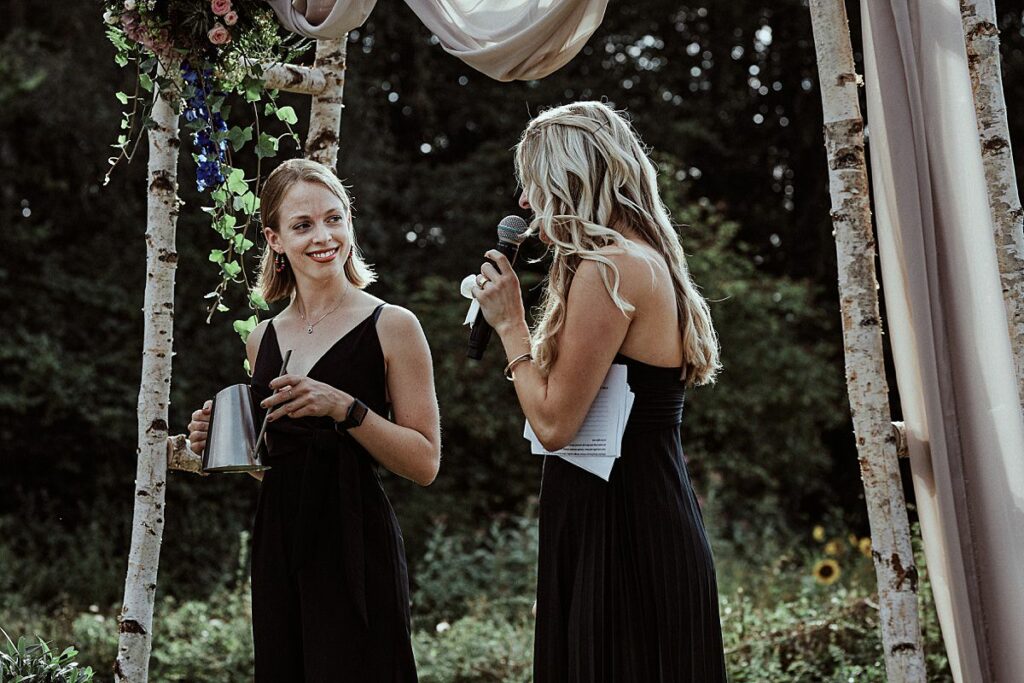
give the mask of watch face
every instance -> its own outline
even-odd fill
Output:
[[[346,421],[347,425],[351,427],[360,426],[365,416],[368,411],[368,407],[362,402],[356,399],[350,407]]]

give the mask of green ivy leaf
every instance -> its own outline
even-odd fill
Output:
[[[118,91],[115,96],[123,105],[127,105],[129,98],[127,94],[122,91]]]
[[[153,87],[153,83],[152,79],[149,75],[144,73],[139,73],[139,83],[142,88],[152,93]]]
[[[241,211],[250,216],[256,213],[260,206],[259,199],[251,191],[247,191],[246,193],[240,196],[236,196],[233,201],[233,208],[237,211]]]
[[[246,319],[242,320],[235,320],[233,323],[233,328],[241,337],[244,343],[258,323],[258,317],[254,315]]]
[[[278,150],[278,139],[266,133],[260,133],[259,139],[257,145],[256,154],[259,159],[275,156]]]
[[[225,253],[223,250],[219,250],[215,249],[210,252],[209,257],[209,261],[216,263],[223,263],[225,258]]]
[[[247,76],[242,79],[241,87],[244,92],[244,95],[247,102],[256,102],[261,99],[264,87],[263,79],[251,76]]]
[[[228,197],[226,190],[222,188],[219,188],[211,193],[211,198],[220,205],[226,202]]]
[[[222,95],[217,95],[211,94],[207,96],[206,101],[210,112],[221,112],[225,97]]]
[[[234,151],[237,152],[242,148],[245,143],[251,141],[253,137],[253,130],[251,126],[244,128],[238,126],[234,126],[227,132],[227,137]]]
[[[249,302],[252,307],[262,310],[269,310],[269,306],[259,289],[254,289],[249,292]]]
[[[221,303],[217,305],[216,310],[220,312],[226,312],[230,310],[228,306],[227,306],[222,303]]]
[[[294,125],[298,122],[298,118],[292,106],[286,106],[278,109],[277,108],[276,115],[278,119],[290,125]]]
[[[244,253],[254,246],[254,242],[248,239],[243,234],[239,233],[234,236],[233,242],[236,252],[240,253]]]
[[[118,66],[123,67],[127,65],[129,60],[126,55],[120,53],[116,53],[114,59],[115,62]]]
[[[227,187],[230,192],[235,195],[242,195],[248,192],[249,188],[245,178],[244,169],[236,168],[229,173],[227,180]]]
[[[231,239],[234,234],[234,230],[236,223],[236,217],[230,214],[225,214],[217,218],[213,223],[213,227],[220,235],[226,239]]]
[[[229,261],[221,264],[224,272],[232,279],[236,277],[241,273],[242,267],[237,261]]]

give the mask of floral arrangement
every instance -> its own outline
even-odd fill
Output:
[[[298,147],[300,142],[292,127],[298,120],[292,107],[278,107],[276,91],[264,89],[263,72],[265,64],[288,61],[308,48],[310,42],[293,37],[284,37],[272,9],[262,0],[105,0],[103,17],[107,35],[114,47],[116,64],[135,69],[135,92],[116,92],[116,97],[126,107],[107,178],[120,161],[130,162],[146,132],[157,89],[174,93],[193,144],[197,189],[209,195],[212,205],[202,209],[210,215],[212,228],[225,239],[225,248],[211,251],[210,260],[220,268],[221,282],[209,294],[208,321],[216,311],[228,311],[223,297],[231,283],[245,283],[251,310],[257,311],[269,308],[259,292],[250,285],[242,260],[255,243],[248,236],[257,216],[259,203],[255,187],[261,175],[261,159],[276,156],[282,139],[290,139]],[[232,156],[251,142],[257,162],[253,178],[233,163]],[[229,125],[233,113],[228,101],[240,101],[252,110],[249,125]],[[257,322],[256,314],[234,322],[234,328],[244,338]],[[278,136],[269,133],[264,123],[271,121],[285,129]]]

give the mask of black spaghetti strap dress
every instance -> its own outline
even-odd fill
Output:
[[[337,433],[330,417],[284,418],[268,424],[267,470],[262,481],[253,535],[252,586],[255,680],[260,683],[336,683],[343,680],[364,683],[403,683],[417,680],[411,642],[409,586],[403,540],[399,525],[381,484],[375,459],[349,435]],[[383,304],[331,347],[308,372],[310,378],[332,385],[362,400],[377,414],[387,415],[384,357],[375,326]],[[260,344],[251,384],[257,402],[272,394],[268,383],[277,376],[283,359],[272,321]]]
[[[619,355],[613,362],[627,365],[628,382],[636,397],[622,442],[622,451],[607,482],[555,456],[545,457],[540,504],[540,539],[534,673],[536,683],[722,683],[727,681],[713,558],[683,456],[680,435],[684,391],[679,368],[656,367]]]

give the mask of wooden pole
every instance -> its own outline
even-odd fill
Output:
[[[1015,365],[1019,399],[1024,403],[1024,214],[1018,192],[1007,121],[1007,114],[1001,79],[998,29],[994,0],[961,0],[961,11],[984,168],[988,192],[1004,301]]]
[[[856,75],[844,0],[810,0],[810,7],[821,89],[834,230],[838,260],[838,281],[842,314],[847,384],[872,537],[872,551],[878,584],[882,636],[888,681],[895,683],[924,683],[926,678],[918,613],[918,575],[911,546],[909,524],[898,464],[896,438],[890,414],[884,364],[875,264],[875,244],[872,228],[862,120],[858,100]]]
[[[175,235],[178,206],[176,169],[180,144],[178,137],[178,92],[172,87],[158,91],[152,113],[153,125],[149,131],[147,230],[147,276],[144,299],[144,335],[141,383],[137,408],[138,442],[133,526],[123,605],[119,619],[119,647],[114,669],[117,682],[144,683],[148,678],[148,666],[151,649],[153,616],[159,558],[163,531],[167,452],[169,391],[171,379],[175,272],[177,261]]]

